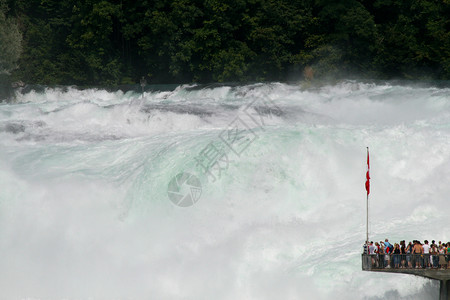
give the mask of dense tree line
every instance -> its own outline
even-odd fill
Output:
[[[0,16],[0,50],[8,38],[16,42],[15,49],[8,59],[0,57],[1,68],[6,61],[10,70],[15,63],[19,67],[13,71],[12,78],[30,83],[52,84],[111,85],[135,83],[143,76],[153,83],[188,82],[286,80],[301,73],[305,66],[312,66],[316,76],[354,76],[375,78],[450,79],[450,0],[248,0],[221,1],[217,0],[154,0],[150,1],[102,0],[0,0],[3,5]],[[20,29],[9,37],[2,33],[7,27]],[[20,40],[23,51],[16,45]],[[21,54],[19,60],[14,54]]]

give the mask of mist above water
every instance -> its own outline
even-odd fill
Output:
[[[147,92],[143,95],[132,92],[48,88],[43,92],[17,93],[15,103],[0,104],[0,292],[7,299],[142,299],[320,299],[437,299],[438,284],[424,279],[403,275],[379,274],[361,271],[360,255],[365,235],[365,166],[366,145],[371,151],[370,237],[375,241],[388,238],[392,241],[420,239],[450,241],[445,225],[450,211],[448,206],[450,149],[450,94],[447,88],[403,86],[390,83],[371,84],[352,81],[305,90],[299,85],[273,83],[239,86],[201,87],[181,86],[171,90]],[[167,194],[172,178],[183,172],[190,172],[201,181],[201,194],[195,204],[184,208],[174,205]],[[226,156],[219,168],[211,169],[212,177],[198,164],[198,158],[210,144],[220,145],[237,125],[248,140],[233,150],[224,146]]]

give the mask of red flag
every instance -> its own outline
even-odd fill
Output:
[[[369,150],[367,147],[367,166],[366,179],[365,186],[367,193],[368,196],[370,193],[370,177],[369,173],[370,169],[369,156]]]

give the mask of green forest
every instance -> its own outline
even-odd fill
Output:
[[[229,1],[207,0],[155,0],[149,1],[103,0],[0,0],[0,73],[11,81],[21,80],[26,83],[51,85],[108,86],[137,83],[143,75],[149,83],[283,81],[302,78],[304,68],[311,65],[315,77],[390,79],[450,79],[450,0],[338,0],[334,1],[316,0],[241,0]]]

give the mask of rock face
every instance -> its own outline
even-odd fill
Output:
[[[314,78],[314,71],[312,67],[310,66],[306,66],[304,69],[304,75],[305,79],[310,81],[311,80]]]
[[[7,101],[9,101],[13,99],[15,95],[15,89],[23,88],[26,84],[22,81],[21,80],[13,82],[11,82],[11,81],[7,75],[2,75],[4,76],[0,76],[0,102]]]

